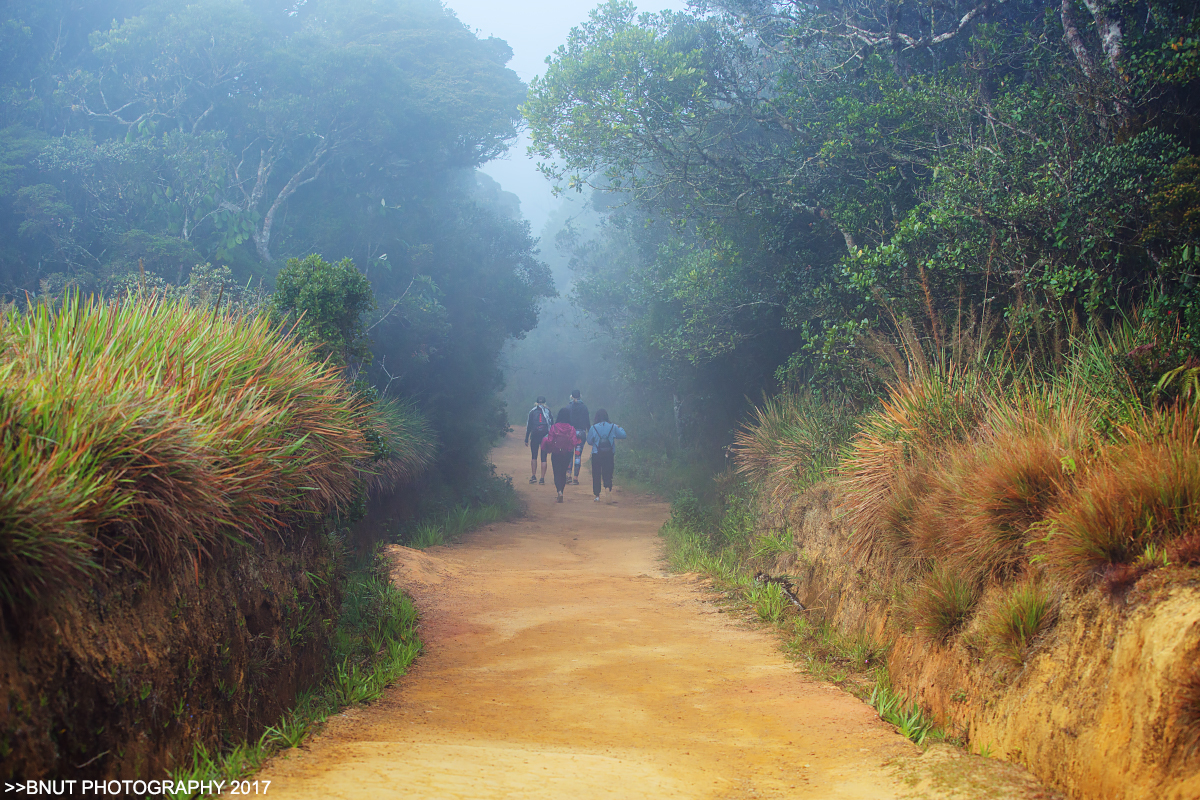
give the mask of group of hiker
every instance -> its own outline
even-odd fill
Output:
[[[624,429],[612,423],[606,410],[601,408],[596,411],[594,421],[582,400],[580,390],[572,390],[569,403],[552,416],[544,396],[537,396],[535,405],[528,414],[525,442],[531,449],[531,472],[530,483],[544,484],[549,459],[557,492],[557,502],[563,502],[565,487],[569,484],[578,486],[584,443],[591,445],[591,461],[594,502],[600,502],[602,487],[607,491],[608,502],[612,503],[612,482],[615,463],[615,440],[627,438]],[[536,472],[539,453],[541,462],[541,476]]]

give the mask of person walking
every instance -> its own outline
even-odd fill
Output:
[[[587,406],[582,402],[580,390],[576,389],[571,392],[571,398],[568,404],[570,411],[569,419],[577,431],[579,443],[574,451],[573,478],[572,483],[578,486],[578,478],[581,467],[583,444],[586,439],[586,433],[590,425],[590,415]]]
[[[591,447],[591,464],[594,501],[599,503],[602,485],[608,492],[608,502],[612,503],[612,485],[615,462],[615,440],[628,438],[624,429],[612,423],[605,408],[599,408],[595,415],[595,423],[588,430],[586,440]]]
[[[543,452],[549,452],[557,495],[557,502],[562,503],[564,499],[564,490],[569,480],[573,455],[576,451],[580,441],[576,430],[571,422],[571,413],[569,407],[563,407],[555,417],[557,421],[552,425],[541,446]]]
[[[542,441],[548,433],[553,421],[551,413],[546,405],[546,397],[538,396],[534,407],[527,416],[527,427],[525,437],[525,444],[531,447],[531,473],[530,484],[536,483],[543,484],[547,468],[547,451],[541,449]],[[540,450],[542,467],[540,481],[537,476],[537,459]]]

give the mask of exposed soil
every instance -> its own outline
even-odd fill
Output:
[[[321,678],[328,664],[328,633],[319,620],[336,615],[341,599],[332,575],[336,565],[318,526],[293,528],[203,561],[148,573],[115,567],[100,573],[83,589],[61,587],[61,591],[0,618],[0,779],[158,779],[189,761],[195,744],[215,748],[231,740],[254,739],[296,701],[297,694]]]
[[[939,747],[924,755],[852,695],[806,677],[780,653],[773,632],[718,607],[702,580],[664,573],[657,530],[669,512],[665,504],[621,490],[619,453],[617,504],[593,503],[589,485],[568,488],[565,504],[556,504],[554,487],[527,485],[528,450],[512,435],[495,454],[499,468],[513,475],[530,508],[528,517],[471,534],[456,546],[419,551],[394,547],[395,579],[418,601],[425,651],[409,675],[375,704],[338,715],[313,741],[272,761],[258,779],[269,779],[272,798],[734,798],[1055,797],[1017,767]]]

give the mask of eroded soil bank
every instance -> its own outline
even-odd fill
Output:
[[[798,552],[780,558],[773,570],[796,576],[795,587],[803,603],[847,635],[865,631],[890,644],[889,668],[893,683],[908,699],[916,701],[953,735],[969,740],[971,748],[1023,765],[1043,781],[1080,800],[1192,800],[1200,796],[1200,674],[1200,584],[1195,569],[1173,566],[1152,572],[1127,593],[1113,597],[1096,588],[1071,594],[1058,606],[1055,625],[1035,639],[1022,664],[1015,665],[993,656],[977,642],[977,631],[971,626],[946,642],[935,643],[915,630],[902,602],[880,587],[893,586],[888,559],[853,560],[848,533],[833,519],[831,492],[818,490],[760,517],[761,526],[789,526]]]
[[[197,743],[213,748],[255,737],[295,701],[297,694],[322,676],[327,666],[329,630],[321,621],[336,617],[340,599],[334,574],[337,563],[317,525],[247,545],[217,559],[148,574],[127,569],[106,572],[85,589],[66,590],[3,618],[0,634],[0,778],[23,780],[50,778],[164,779],[171,770],[186,766]]]
[[[512,474],[529,504],[529,517],[474,533],[457,546],[423,551],[394,547],[395,578],[419,603],[426,651],[410,673],[378,703],[338,715],[310,744],[274,759],[258,778],[271,780],[270,795],[277,798],[734,798],[1055,797],[1018,767],[944,748],[923,753],[877,718],[871,708],[835,687],[810,680],[782,656],[771,632],[724,612],[698,579],[664,574],[657,531],[667,514],[666,505],[621,492],[618,504],[593,503],[588,486],[569,487],[565,504],[555,504],[553,487],[524,484],[529,452],[512,436],[494,455],[501,470]]]

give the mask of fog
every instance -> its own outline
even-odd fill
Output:
[[[526,83],[544,71],[546,58],[560,45],[564,44],[571,29],[587,19],[588,13],[598,4],[589,0],[526,0],[522,2],[498,3],[493,0],[452,0],[445,5],[456,13],[459,19],[482,37],[494,36],[507,41],[514,54],[508,66]],[[520,197],[523,214],[530,221],[535,235],[540,234],[556,203],[549,184],[536,169],[536,161],[527,156],[529,141],[523,131],[520,139],[511,147],[506,155],[485,165],[482,170],[500,183],[502,187]],[[645,0],[638,5],[641,11],[685,10],[688,4],[680,0]]]

